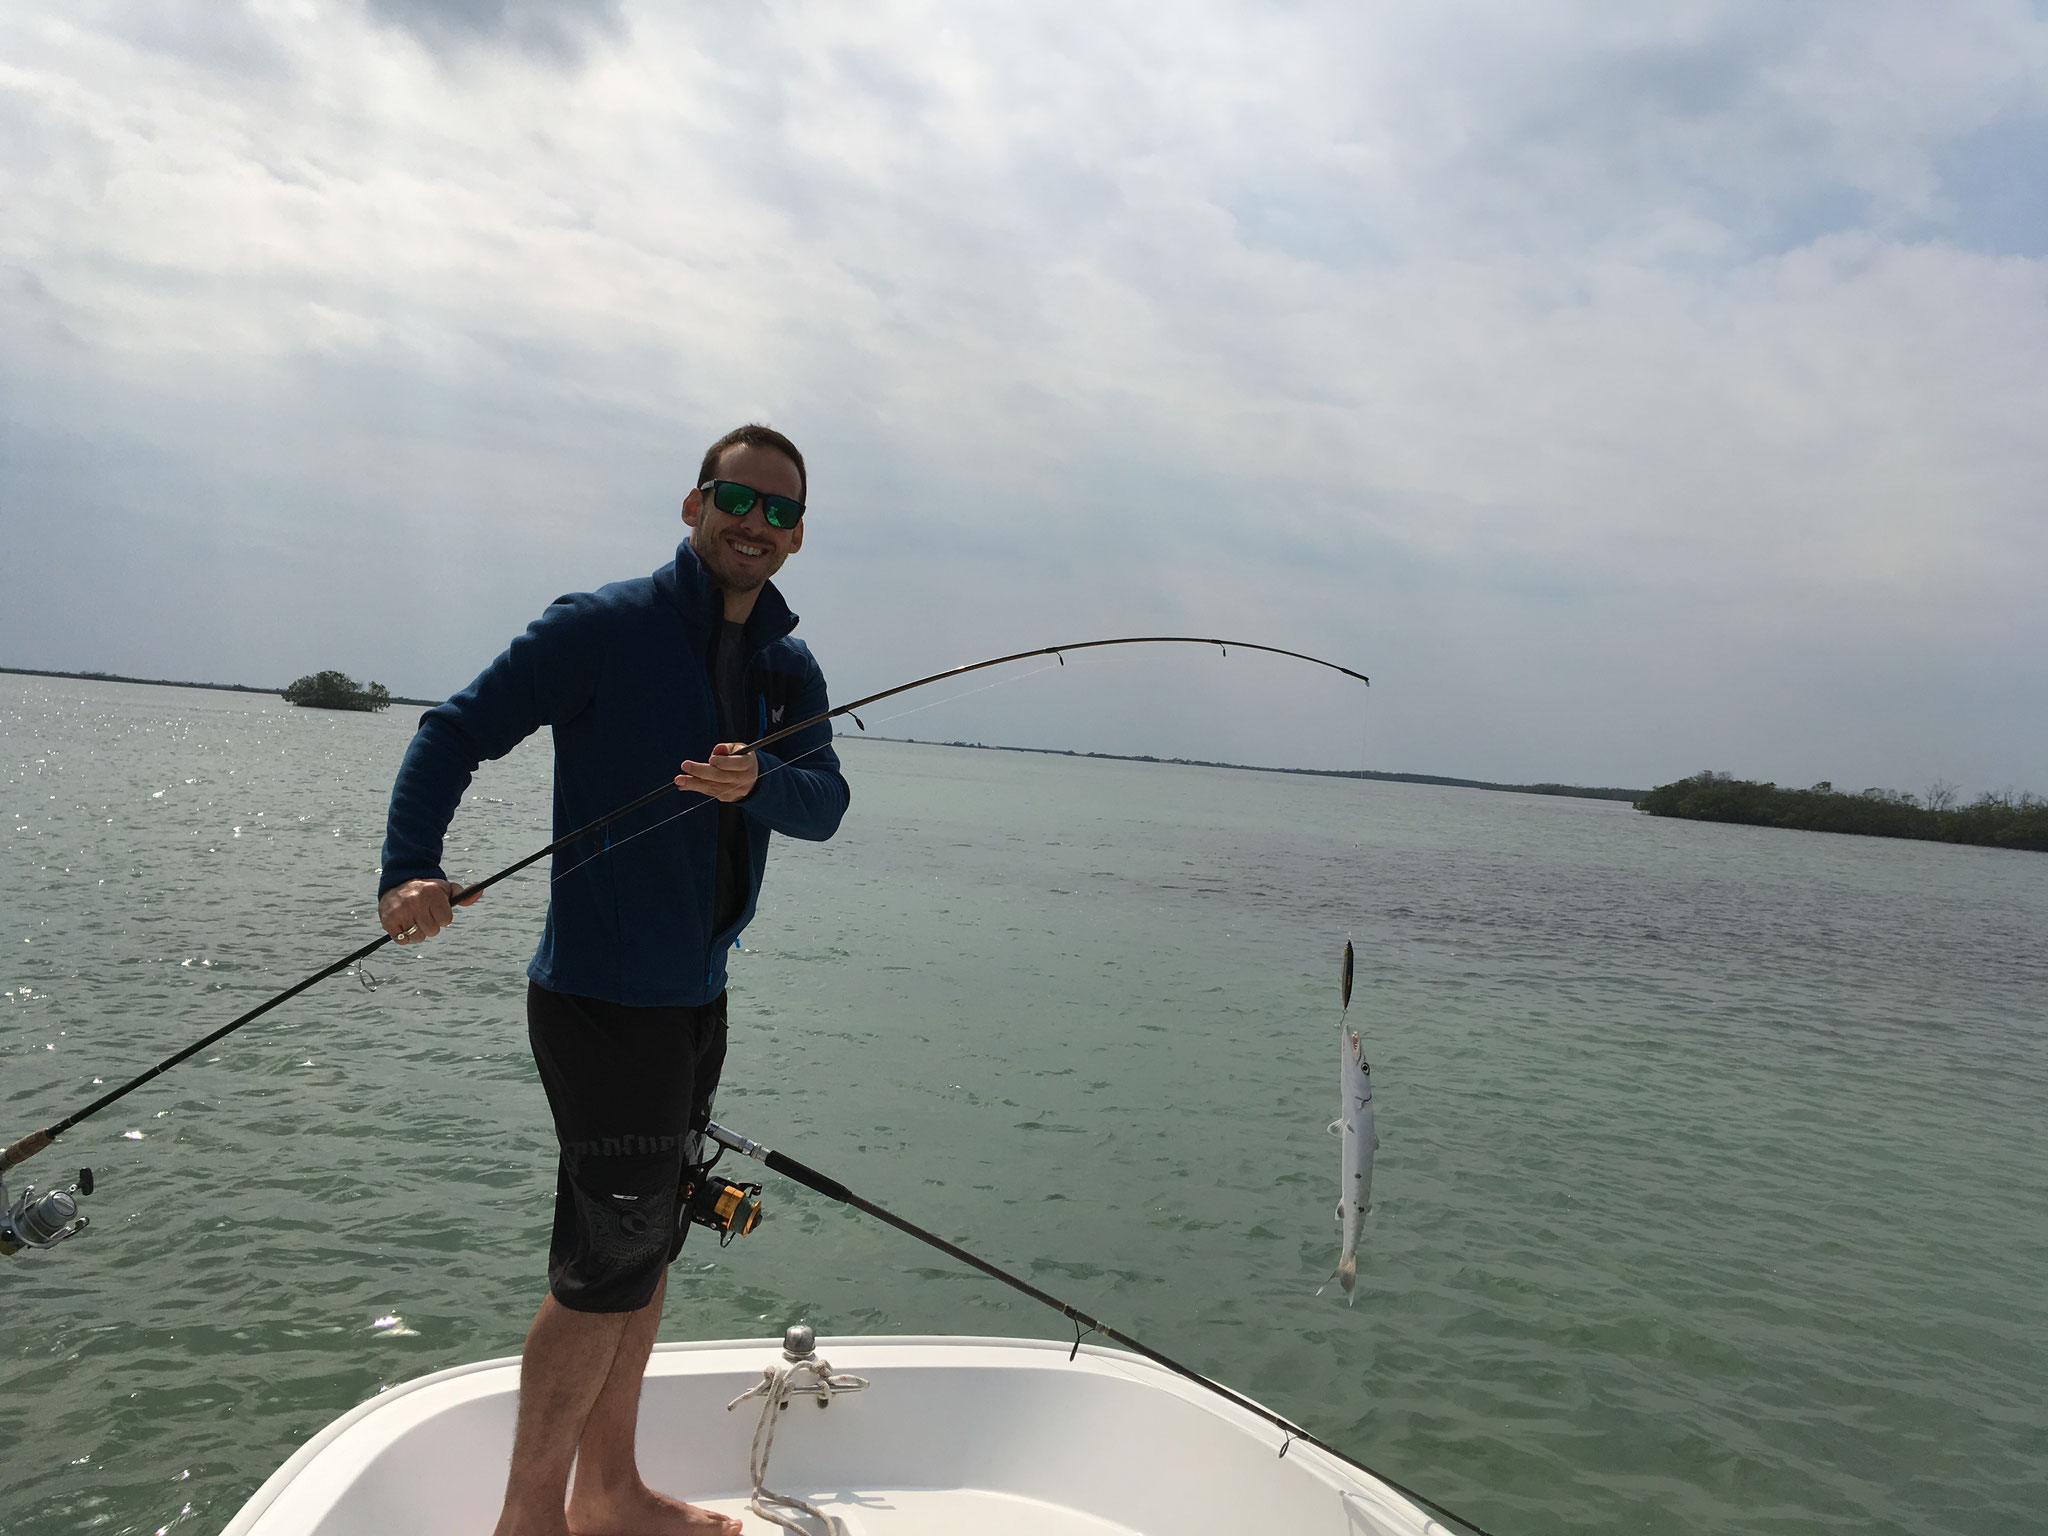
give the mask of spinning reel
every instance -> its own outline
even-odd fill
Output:
[[[704,1126],[692,1125],[688,1145],[688,1161],[683,1172],[681,1208],[689,1223],[705,1226],[718,1234],[721,1248],[729,1245],[736,1237],[750,1234],[762,1216],[762,1185],[757,1182],[732,1182],[712,1172],[726,1149],[720,1144],[708,1160],[704,1160]]]
[[[683,1205],[689,1220],[718,1232],[721,1247],[726,1246],[736,1237],[748,1235],[758,1223],[762,1213],[761,1183],[734,1183],[705,1170],[686,1173]]]
[[[25,1185],[18,1198],[9,1199],[4,1173],[0,1173],[0,1255],[11,1255],[25,1248],[48,1249],[86,1229],[90,1220],[78,1210],[77,1196],[93,1194],[94,1180],[90,1168],[81,1168],[76,1185],[71,1190],[53,1189],[39,1195],[34,1185]]]

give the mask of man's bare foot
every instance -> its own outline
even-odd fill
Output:
[[[664,1495],[641,1484],[635,1489],[586,1494],[580,1489],[570,1497],[566,1519],[573,1536],[740,1536],[742,1526],[738,1520]]]

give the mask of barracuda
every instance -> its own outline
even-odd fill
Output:
[[[1357,1240],[1364,1216],[1370,1212],[1373,1156],[1379,1145],[1375,1131],[1369,1063],[1364,1059],[1360,1034],[1347,1028],[1340,1018],[1340,1090],[1339,1115],[1327,1129],[1341,1136],[1340,1197],[1335,1213],[1341,1234],[1340,1258],[1331,1278],[1337,1280],[1350,1302],[1355,1300]],[[1354,978],[1354,949],[1348,939],[1344,951],[1341,976],[1342,1005],[1347,1019]]]
[[[1375,1132],[1369,1063],[1365,1061],[1358,1032],[1340,1032],[1340,1078],[1342,1098],[1341,1114],[1332,1127],[1342,1138],[1340,1198],[1336,1213],[1341,1232],[1340,1258],[1334,1276],[1349,1298],[1356,1286],[1356,1248],[1363,1217],[1370,1211],[1373,1155],[1379,1144]]]

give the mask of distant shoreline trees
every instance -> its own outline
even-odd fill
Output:
[[[340,671],[328,670],[299,678],[282,691],[282,696],[287,703],[306,707],[367,712],[379,711],[389,707],[392,698],[383,684],[374,681],[362,686]]]
[[[1652,789],[1635,802],[1637,809],[1651,815],[1793,829],[1852,833],[2048,852],[2048,800],[2029,793],[1987,793],[1971,804],[1959,804],[1956,786],[1937,779],[1924,798],[1873,787],[1857,794],[1836,791],[1827,780],[1806,789],[1783,789],[1773,783],[1739,780],[1726,773],[1708,771]]]

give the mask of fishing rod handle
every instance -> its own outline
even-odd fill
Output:
[[[772,1170],[837,1202],[862,1207],[866,1205],[844,1185],[801,1162],[732,1131],[714,1122],[709,1122],[705,1133],[721,1146],[764,1163]]]
[[[770,1150],[762,1159],[771,1170],[802,1184],[835,1201],[865,1209],[866,1204],[844,1185],[801,1162],[782,1153]]]
[[[54,1138],[47,1130],[39,1130],[22,1137],[0,1153],[0,1174],[12,1168],[53,1144]]]

